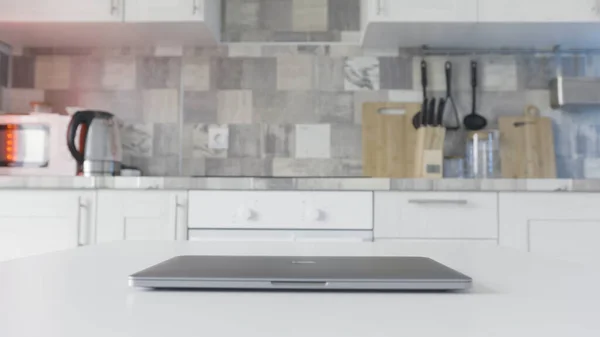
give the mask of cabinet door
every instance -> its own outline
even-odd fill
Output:
[[[204,0],[126,0],[126,15],[125,20],[128,22],[174,22],[195,21],[204,19]]]
[[[498,232],[497,213],[497,193],[427,192],[375,192],[375,214],[374,229],[376,238],[431,239],[497,239]]]
[[[58,191],[30,191],[0,191],[0,261],[10,259],[51,252],[76,247],[87,243],[87,235],[88,231],[86,227],[89,223],[91,215],[89,210],[93,208],[93,192],[85,193]]]
[[[97,202],[96,242],[104,242],[128,240],[185,240],[187,236],[186,205],[187,193],[183,192],[159,191],[98,191]]]
[[[372,7],[371,13],[371,17],[376,21],[413,22],[477,22],[477,4],[478,0],[422,0],[418,1],[412,0],[371,0],[370,3]]]
[[[580,263],[600,265],[600,246],[596,240],[600,235],[600,210],[598,206],[600,202],[600,195],[596,194],[575,193],[571,194],[529,193],[501,193],[499,201],[500,229],[500,245],[547,256]]]
[[[479,0],[479,21],[486,22],[573,22],[598,21],[598,5],[597,0],[530,0],[526,1],[518,0]]]
[[[9,22],[118,22],[123,20],[123,0],[63,0],[59,1],[37,0],[0,0],[0,21]]]

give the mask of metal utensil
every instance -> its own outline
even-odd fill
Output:
[[[421,60],[421,78],[423,94],[423,102],[421,112],[417,113],[413,118],[413,126],[417,129],[421,127],[422,125],[426,125],[427,119],[428,100],[427,95],[427,88],[428,84],[427,73],[427,64],[425,60]]]
[[[445,126],[447,130],[459,130],[461,127],[461,122],[457,107],[454,99],[452,95],[452,64],[449,60],[445,63],[446,91],[446,96],[444,110],[439,110],[442,111],[444,116],[448,112],[452,112],[455,120],[455,126]],[[445,109],[451,109],[451,111],[446,111]],[[439,125],[443,125],[441,121]]]
[[[465,126],[468,130],[475,131],[482,130],[487,126],[487,122],[486,118],[476,113],[476,103],[477,75],[477,61],[471,61],[471,75],[472,97],[472,112],[464,118],[463,122]]]

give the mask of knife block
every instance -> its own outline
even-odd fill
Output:
[[[446,130],[444,127],[425,126],[417,129],[417,134],[415,152],[415,178],[435,179],[439,179],[443,178],[443,166],[444,158],[443,153]]]

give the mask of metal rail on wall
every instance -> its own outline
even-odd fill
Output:
[[[464,48],[442,47],[433,47],[425,45],[420,48],[400,48],[401,54],[409,54],[415,56],[464,56],[503,55],[550,55],[581,54],[600,54],[600,49],[596,48],[584,49],[564,49],[559,46],[555,46],[550,49],[522,48],[492,48],[488,49],[484,48]]]

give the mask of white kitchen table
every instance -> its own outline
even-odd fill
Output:
[[[600,273],[590,268],[495,247],[478,247],[449,243],[315,243],[254,243],[120,242],[71,250],[0,263],[0,337],[125,337],[250,336],[273,337],[294,336],[309,337],[320,336],[369,337],[380,336],[477,337],[500,336],[515,337],[600,336]],[[222,291],[154,291],[129,288],[127,280],[128,275],[168,258],[182,254],[235,255],[422,255],[431,257],[473,277],[475,286],[469,293],[397,293]]]

